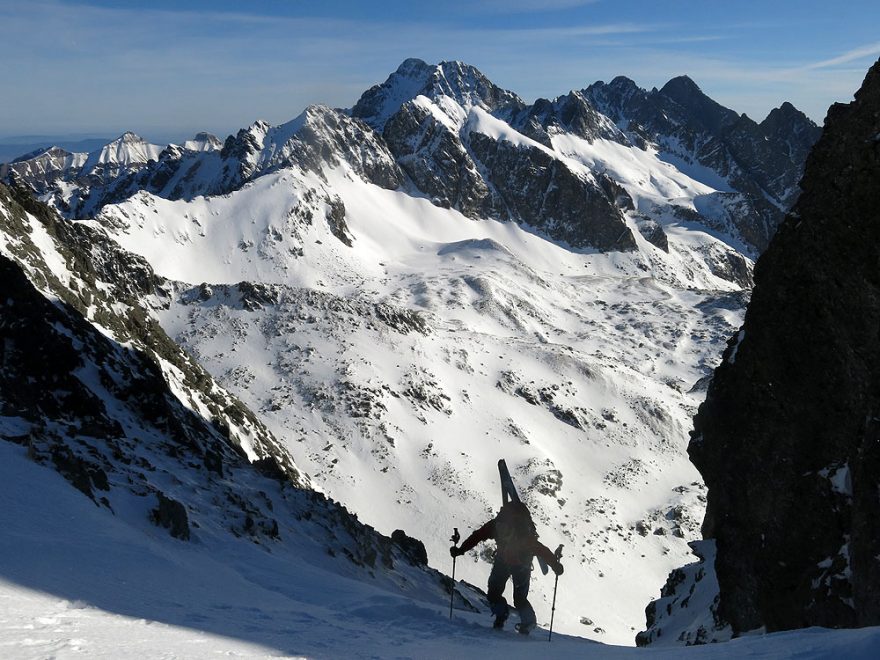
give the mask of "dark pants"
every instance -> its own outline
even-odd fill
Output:
[[[488,580],[488,600],[495,616],[506,617],[509,608],[506,600],[503,595],[508,578],[512,578],[513,588],[514,607],[518,610],[522,624],[528,626],[534,625],[536,621],[535,613],[527,598],[530,584],[530,579],[532,567],[531,563],[523,565],[509,566],[497,557]]]

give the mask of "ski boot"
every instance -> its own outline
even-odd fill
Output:
[[[528,624],[518,623],[514,625],[517,632],[523,635],[528,635],[536,627],[535,623]]]

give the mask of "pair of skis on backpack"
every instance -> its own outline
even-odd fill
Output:
[[[520,502],[520,499],[504,459],[499,459],[498,465],[502,494],[502,505],[509,501]],[[515,625],[516,631],[526,637],[536,626],[536,624],[523,625],[521,622]],[[547,564],[540,556],[536,556],[540,569],[544,575],[548,574],[549,568]],[[507,616],[500,620],[497,616],[493,628],[498,629],[502,629]],[[562,544],[560,544],[554,553],[557,560],[560,560],[562,556]],[[553,610],[553,614],[555,614],[555,589],[554,587]],[[552,637],[552,617],[551,622],[550,634]]]
[[[520,503],[521,501],[504,459],[499,459],[498,464],[502,495],[502,506],[511,501]],[[527,636],[537,625],[533,623],[526,625],[517,622],[515,629],[520,635]],[[502,616],[496,616],[493,626],[494,630],[502,630],[508,616],[509,611]],[[548,575],[549,567],[541,557],[536,555],[541,570],[544,575]],[[455,528],[454,533],[450,540],[457,546],[460,539],[459,530]],[[557,560],[561,559],[563,547],[560,543],[554,554]],[[555,613],[556,590],[554,586],[553,615]],[[452,615],[452,599],[450,605],[450,619]],[[454,584],[454,563],[453,565],[453,586]],[[552,637],[552,616],[550,633]],[[558,572],[556,580],[558,585]]]

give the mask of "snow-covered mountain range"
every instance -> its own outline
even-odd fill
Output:
[[[741,323],[754,263],[796,193],[803,160],[819,129],[787,104],[758,124],[711,101],[686,77],[649,92],[622,78],[529,105],[464,63],[408,60],[384,83],[368,90],[349,112],[316,105],[280,127],[257,121],[220,144],[209,135],[159,149],[128,133],[98,152],[80,155],[51,150],[4,165],[4,175],[59,210],[65,232],[82,232],[81,248],[117,278],[92,282],[50,269],[68,290],[102,290],[117,317],[134,310],[186,350],[160,374],[172,387],[185,388],[186,368],[241,401],[247,433],[233,415],[227,440],[250,460],[286,456],[285,471],[344,505],[384,535],[400,528],[424,541],[432,567],[448,570],[447,540],[453,527],[473,528],[490,517],[500,501],[494,463],[505,456],[549,546],[564,542],[566,573],[557,598],[557,630],[630,645],[669,571],[687,562],[703,516],[705,488],[685,453],[690,422],[723,346]],[[33,237],[24,252],[40,254],[48,266],[60,263],[53,243],[32,223],[18,233]],[[457,577],[483,585],[491,553],[476,551],[459,563]],[[540,624],[548,621],[552,580],[535,576],[532,590]],[[82,303],[90,322],[113,331],[103,309]],[[211,405],[185,390],[180,398],[211,419]],[[126,291],[133,271],[150,282]]]

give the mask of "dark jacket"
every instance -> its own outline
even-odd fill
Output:
[[[551,550],[538,541],[535,536],[525,536],[505,545],[498,544],[496,560],[500,560],[511,567],[521,566],[531,563],[534,556],[538,556],[557,572],[561,566]],[[470,535],[463,543],[459,549],[462,554],[468,551],[481,542],[496,538],[495,531],[495,518],[486,523]]]

